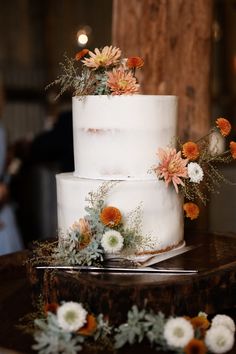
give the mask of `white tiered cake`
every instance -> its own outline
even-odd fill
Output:
[[[86,197],[90,191],[97,190],[101,184],[107,181],[119,181],[111,190],[106,201],[108,205],[117,207],[122,212],[124,227],[126,222],[126,216],[141,203],[142,207],[142,235],[147,238],[147,244],[142,246],[139,251],[140,254],[152,253],[168,250],[179,245],[183,242],[183,223],[182,200],[171,185],[168,189],[163,181],[159,181],[151,169],[157,161],[156,152],[158,148],[169,145],[176,134],[177,112],[177,98],[173,96],[136,95],[110,96],[88,96],[81,99],[73,97],[73,124],[75,169],[74,173],[57,174],[58,226],[62,238],[73,224],[85,215]]]

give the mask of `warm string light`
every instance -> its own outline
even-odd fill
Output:
[[[90,26],[84,26],[80,28],[77,33],[77,40],[79,47],[84,47],[88,42],[90,38],[90,35],[92,31]]]

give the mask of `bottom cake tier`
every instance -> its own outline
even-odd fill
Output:
[[[175,192],[174,188],[166,187],[162,181],[154,180],[129,180],[127,181],[115,181],[106,198],[106,205],[115,207],[119,209],[122,215],[124,226],[125,227],[133,211],[140,207],[141,211],[141,221],[140,230],[143,237],[146,240],[138,252],[138,255],[153,254],[168,250],[182,244],[184,231],[183,224],[183,215],[182,200],[180,196]],[[88,205],[88,198],[90,191],[95,193],[108,181],[80,178],[76,177],[71,173],[64,173],[56,175],[57,185],[58,223],[59,238],[65,237],[68,231],[76,221],[86,216],[86,211],[85,209]]]

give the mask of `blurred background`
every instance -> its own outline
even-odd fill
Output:
[[[17,218],[19,228],[26,246],[35,239],[44,239],[55,237],[57,233],[55,173],[73,170],[73,162],[65,166],[61,160],[48,156],[46,150],[43,158],[33,144],[39,134],[50,131],[60,115],[70,115],[71,105],[71,95],[65,95],[55,102],[56,88],[45,90],[46,86],[57,77],[60,72],[60,67],[59,63],[63,61],[63,56],[74,57],[75,53],[85,47],[92,50],[96,47],[101,47],[111,43],[112,17],[112,0],[1,0],[0,25],[0,80],[4,102],[1,120],[7,132],[8,164],[14,159],[19,162],[10,182],[11,190],[11,198]],[[227,116],[236,127],[236,0],[214,0],[213,46],[212,67],[212,117],[221,116]],[[235,198],[232,194],[232,186],[225,185],[218,196],[213,195],[209,209],[208,230],[224,231],[227,224],[227,231],[236,232],[236,223],[234,212],[236,205]],[[226,177],[232,180],[236,180],[235,169],[227,165],[225,171]],[[63,135],[58,135],[62,144],[64,140],[70,139],[65,130]],[[224,230],[221,221],[224,217]],[[222,209],[223,202],[227,207]]]

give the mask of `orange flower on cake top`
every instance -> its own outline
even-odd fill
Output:
[[[100,219],[104,225],[111,227],[114,227],[120,224],[122,217],[122,215],[119,209],[115,207],[111,206],[109,206],[104,208],[103,208],[100,214]]]
[[[230,151],[233,158],[234,159],[236,159],[236,142],[232,141],[230,143]]]
[[[113,71],[107,73],[108,80],[107,81],[107,85],[110,89],[112,95],[116,95],[131,94],[137,93],[139,89],[139,84],[137,84],[136,78],[131,74],[133,73],[120,69],[121,70],[115,69],[111,70]]]
[[[224,137],[228,136],[231,131],[231,125],[229,121],[227,119],[223,118],[218,118],[216,121],[216,125],[219,129],[222,136]]]
[[[127,60],[127,64],[126,62],[127,67],[131,69],[140,68],[144,65],[144,60],[142,58],[138,57],[129,57]]]
[[[171,182],[173,183],[176,191],[178,194],[178,186],[179,184],[183,186],[184,186],[184,183],[181,178],[187,178],[188,176],[187,172],[187,168],[186,166],[188,162],[188,159],[185,159],[181,158],[181,151],[177,152],[175,148],[166,148],[166,150],[159,148],[158,152],[157,154],[160,160],[160,162],[158,166],[154,168],[154,170],[156,174],[159,179],[163,178],[167,186]]]
[[[199,213],[200,211],[198,206],[194,203],[190,202],[188,202],[183,205],[183,208],[186,214],[186,217],[190,218],[192,220],[196,219],[197,217],[198,219]]]
[[[85,48],[83,49],[76,54],[75,59],[78,61],[83,58],[89,53],[89,50]]]
[[[107,67],[116,64],[120,58],[121,54],[121,50],[118,48],[110,46],[105,46],[101,51],[97,48],[95,48],[94,53],[90,51],[89,52],[90,57],[83,60],[84,65],[91,68],[97,69],[100,67]]]
[[[197,144],[191,141],[184,143],[182,148],[182,152],[184,156],[190,160],[196,160],[199,156],[199,148]]]

